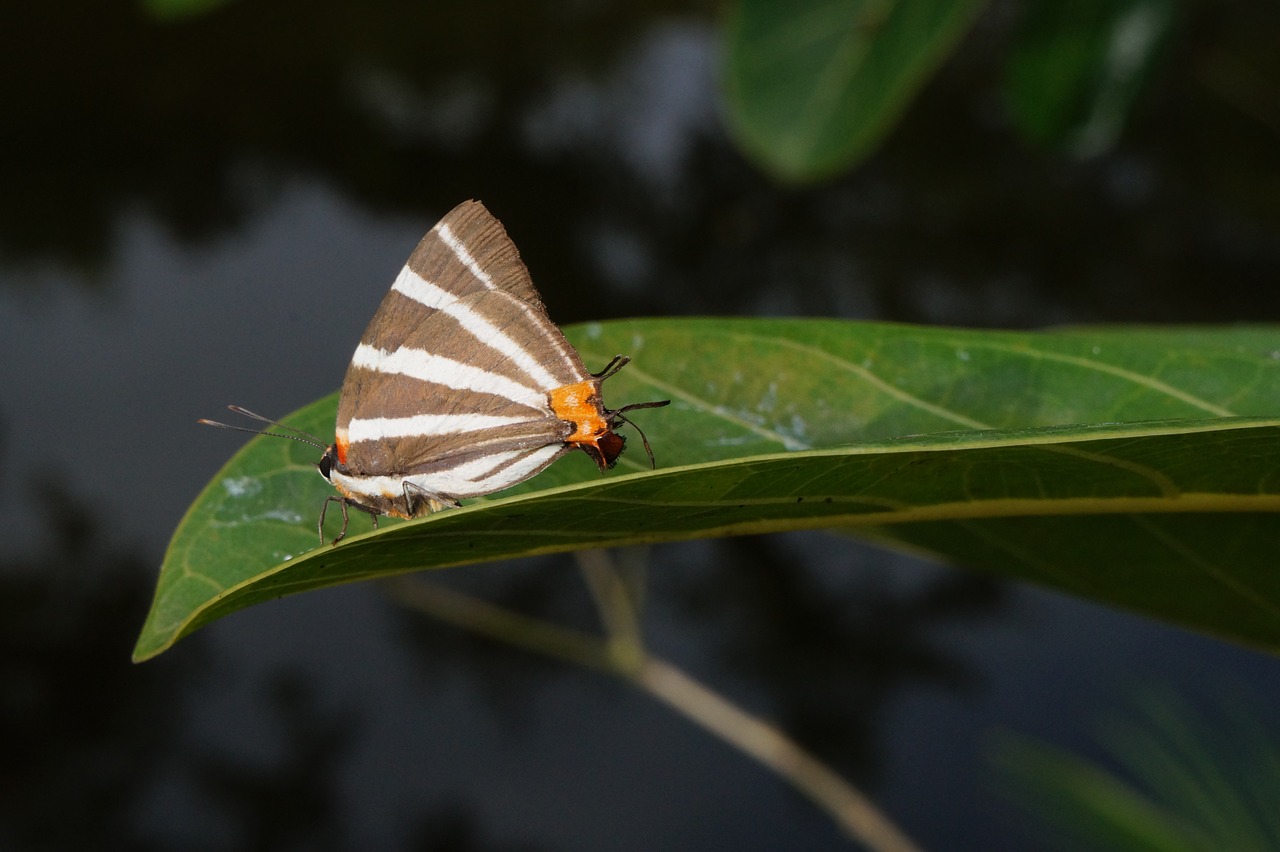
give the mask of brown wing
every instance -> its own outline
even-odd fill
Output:
[[[347,439],[346,464],[351,472],[361,475],[408,474],[450,464],[461,457],[561,443],[573,429],[551,410],[547,394],[556,388],[590,378],[579,357],[541,307],[497,290],[484,290],[462,298],[431,313],[391,352],[364,343],[357,351],[342,388],[338,426],[339,443]]]
[[[407,264],[415,272],[461,297],[482,289],[497,289],[528,302],[541,305],[540,297],[515,245],[500,222],[480,202],[472,200],[461,203],[442,218],[415,250]]]
[[[431,316],[454,302],[487,292],[504,292],[530,306],[530,311],[545,317],[545,309],[514,244],[499,221],[478,201],[466,201],[454,208],[433,227],[415,249],[361,337],[361,346],[384,352],[393,352],[425,325]],[[363,404],[353,382],[358,359],[353,359],[340,396],[337,424],[339,432]]]
[[[466,201],[454,208],[425,235],[413,252],[364,333],[361,340],[388,350],[396,347],[431,313],[438,309],[439,302],[425,303],[412,297],[412,287],[403,286],[416,278],[438,288],[440,301],[450,301],[488,290],[501,290],[532,304],[541,306],[541,301],[517,249],[498,220],[478,201]]]

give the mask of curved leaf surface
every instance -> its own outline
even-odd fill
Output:
[[[365,516],[353,513],[349,537],[336,547],[318,546],[314,520],[330,489],[313,469],[318,451],[291,441],[255,438],[230,461],[194,503],[173,538],[135,657],[149,658],[200,626],[241,607],[297,591],[415,570],[581,548],[805,528],[840,528],[933,553],[949,561],[1051,585],[1256,645],[1280,648],[1280,522],[1280,329],[1088,329],[1027,333],[969,331],[831,320],[637,320],[567,330],[589,366],[624,351],[636,360],[606,387],[610,404],[670,397],[671,407],[636,413],[658,456],[655,472],[635,445],[604,478],[584,455],[574,454],[518,488],[434,516],[370,531]],[[337,401],[331,396],[286,419],[299,428],[330,435]]]

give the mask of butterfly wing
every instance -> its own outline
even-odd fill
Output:
[[[541,301],[515,246],[498,220],[478,201],[466,201],[454,208],[424,236],[397,277],[362,336],[361,345],[389,352],[395,350],[433,313],[471,295],[491,291],[504,291],[542,311]],[[345,379],[339,405],[338,424],[340,430],[360,401],[358,393],[349,393]]]
[[[551,410],[548,394],[556,388],[584,380],[588,376],[576,353],[543,311],[501,291],[476,293],[428,316],[399,347],[389,352],[363,343],[353,359],[342,393],[355,399],[348,421],[339,423],[339,438],[346,437],[347,467],[362,475],[410,474],[439,469],[458,457],[560,444],[572,429]]]
[[[423,494],[450,499],[498,491],[535,474],[569,449],[563,442],[573,429],[551,410],[548,395],[554,389],[590,379],[580,358],[547,315],[516,249],[499,223],[478,202],[467,202],[448,214],[420,243],[372,320],[352,360],[340,396],[336,439],[344,476],[365,480],[359,487],[387,494],[406,481]]]

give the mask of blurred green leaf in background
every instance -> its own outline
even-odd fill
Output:
[[[810,0],[782,4],[766,0],[739,0],[731,4],[725,18],[723,84],[728,125],[744,152],[769,173],[789,182],[813,182],[851,168],[873,151],[969,27],[983,5],[982,0]]]
[[[230,3],[233,0],[141,0],[141,5],[145,12],[157,20],[168,20],[173,21],[200,16]]]
[[[1263,852],[1280,847],[1280,738],[1273,722],[1274,714],[1263,714],[1247,689],[1237,685],[1220,689],[1216,705],[1200,709],[1166,689],[1148,688],[1139,692],[1128,714],[1112,713],[1098,724],[1103,757],[1097,760],[1069,753],[1022,735],[1003,733],[994,738],[991,756],[1007,796],[1038,817],[1047,831],[1035,831],[1049,848],[1107,850],[1166,850],[1170,852],[1208,852],[1213,849]]]
[[[881,145],[916,97],[968,33],[983,4],[980,0],[813,0],[785,4],[759,0],[735,0],[725,17],[723,85],[727,123],[740,148],[760,167],[781,181],[802,183],[820,180],[857,167]],[[1030,141],[1083,158],[1105,152],[1116,142],[1162,58],[1181,9],[1178,0],[1049,0],[1016,6],[1020,19],[1008,47],[1004,96],[1010,122]]]
[[[1007,64],[1007,95],[1010,115],[1016,127],[1029,140],[1083,157],[1101,154],[1115,142],[1160,58],[1177,18],[1178,0],[1049,0],[1027,4]]]

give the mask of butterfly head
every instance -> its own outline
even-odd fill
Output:
[[[319,473],[328,481],[332,482],[332,471],[341,464],[338,449],[338,444],[331,444],[326,447],[322,456],[316,464]]]
[[[277,430],[248,428],[205,419],[197,421],[203,424],[225,429],[275,437],[281,437],[309,444],[323,450],[323,454],[316,466],[321,475],[328,481],[333,482],[332,476],[335,471],[342,473],[345,466],[346,444],[341,438],[333,444],[325,445],[314,435],[252,412],[239,406],[227,406],[233,412],[268,425]],[[328,503],[335,500],[341,504],[343,516],[343,529],[331,542],[335,544],[345,536],[347,525],[347,507],[351,506],[373,515],[375,528],[377,514],[386,512],[364,500],[358,499],[344,490],[338,482],[334,484],[344,496],[327,498],[319,518],[318,527],[321,544],[324,542],[323,526]]]
[[[625,446],[625,436],[619,434],[614,430],[619,424],[613,421],[609,421],[604,432],[588,441],[579,441],[574,444],[586,452],[597,464],[601,471],[611,469],[616,463]]]
[[[640,434],[652,466],[654,462],[650,446],[642,431],[625,416],[625,412],[636,409],[658,407],[668,405],[670,400],[632,404],[616,410],[606,409],[603,404],[601,389],[602,382],[620,369],[630,360],[618,355],[605,369],[583,381],[554,389],[549,395],[552,411],[573,429],[564,440],[566,444],[581,449],[595,461],[602,472],[613,467],[625,447],[625,438],[616,431],[624,423],[632,425]]]

